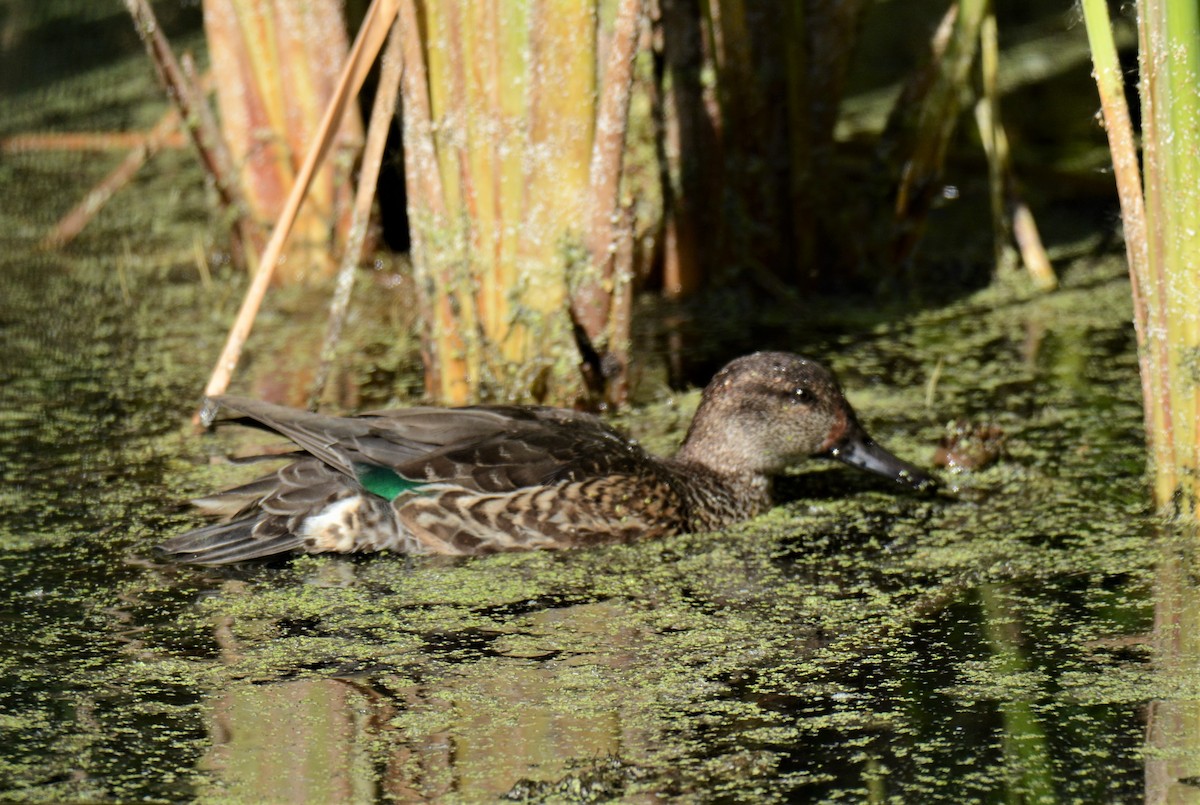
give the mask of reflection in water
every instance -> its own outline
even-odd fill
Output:
[[[198,765],[212,776],[208,793],[243,801],[298,802],[362,802],[385,797],[402,801],[434,799],[451,793],[468,801],[495,800],[522,784],[525,789],[563,779],[590,762],[638,753],[647,736],[625,722],[620,706],[596,705],[597,693],[592,687],[606,669],[629,664],[632,655],[620,648],[620,634],[636,642],[636,630],[612,630],[622,615],[621,606],[607,601],[534,613],[519,645],[508,646],[502,637],[495,642],[495,654],[424,685],[386,674],[365,678],[302,679],[264,684],[239,683],[217,696],[208,719],[212,746]],[[570,630],[573,641],[590,632],[608,642],[604,654],[557,656],[552,634],[558,629]],[[227,619],[216,627],[225,662],[235,664],[241,659]],[[620,793],[620,763],[616,775],[607,775],[607,792]],[[612,702],[620,700],[620,690],[609,690]]]
[[[101,338],[80,308],[44,338],[21,341],[29,354],[0,373],[0,397],[29,428],[0,446],[7,467],[23,467],[21,494],[12,499],[0,597],[0,636],[12,652],[0,670],[0,701],[17,737],[0,745],[0,770],[14,769],[8,797],[60,801],[215,798],[248,801],[488,800],[515,790],[559,801],[584,788],[627,800],[639,796],[952,802],[1046,793],[1085,802],[1133,799],[1143,780],[1139,710],[1147,690],[1116,691],[1103,682],[1118,673],[1135,680],[1141,669],[1122,651],[1091,652],[1086,643],[1147,630],[1143,577],[1152,571],[1139,482],[1142,465],[1134,356],[1113,311],[1128,289],[1101,276],[1100,323],[1049,329],[1030,367],[1018,348],[1025,330],[981,330],[976,310],[912,332],[954,344],[938,394],[944,411],[989,410],[1012,437],[1011,454],[994,467],[956,479],[981,493],[961,500],[905,498],[818,468],[794,480],[793,502],[730,534],[702,535],[555,555],[494,556],[468,561],[301,559],[225,572],[126,564],[126,558],[186,524],[165,506],[239,468],[186,464],[177,457],[227,452],[227,444],[176,433],[190,407],[187,382],[164,369],[173,360],[203,362],[191,345],[207,331],[195,320],[179,354],[141,335],[202,306],[185,284],[146,276],[131,286],[142,303]],[[103,297],[68,273],[11,269],[5,276],[29,282],[26,296],[0,296],[0,319],[17,303],[86,300],[111,317],[120,289]],[[916,421],[921,386],[896,382],[870,404],[896,432],[920,434],[928,451],[945,421]],[[921,345],[890,337],[855,348],[840,360],[871,377],[911,359]],[[82,362],[84,344],[96,350],[90,369],[48,374],[39,367]],[[954,357],[988,350],[994,389],[980,366]],[[987,579],[997,600],[980,608],[970,591]]]
[[[1164,530],[1162,554],[1156,578],[1154,642],[1158,672],[1162,681],[1160,686],[1173,694],[1150,701],[1147,717],[1147,749],[1145,802],[1150,803],[1194,803],[1200,800],[1200,695],[1197,683],[1200,670],[1200,580],[1197,576],[1197,540],[1200,536],[1192,529],[1181,527],[1174,533]]]
[[[242,685],[224,694],[214,704],[211,716],[212,746],[199,765],[214,774],[216,791],[239,802],[363,802],[375,799],[367,726],[373,711],[365,696],[337,680],[324,680],[304,680],[272,685]]]
[[[1144,779],[1140,709],[1151,694],[1175,703],[1180,678],[1167,674],[1156,688],[1105,685],[1111,677],[1140,680],[1140,659],[1125,650],[1089,650],[1088,644],[1146,631],[1145,580],[1154,570],[1140,484],[1143,460],[1133,351],[1117,309],[1128,293],[1114,268],[1087,291],[1094,311],[1062,323],[1057,307],[1070,292],[1018,305],[1054,322],[1032,356],[1020,351],[1027,331],[1013,324],[985,327],[976,307],[889,337],[835,349],[887,435],[909,434],[911,450],[931,450],[949,413],[986,411],[1012,436],[1010,456],[983,471],[955,477],[980,493],[952,500],[907,498],[820,468],[793,479],[792,502],[735,532],[552,555],[498,556],[463,562],[307,559],[219,572],[126,561],[188,523],[170,504],[217,485],[238,466],[190,464],[179,457],[232,452],[221,437],[197,439],[179,430],[191,407],[191,378],[210,369],[199,343],[220,342],[197,288],[168,274],[130,272],[131,308],[113,275],[4,262],[2,275],[26,290],[0,294],[0,322],[32,320],[49,300],[63,313],[51,326],[13,340],[0,376],[0,407],[13,435],[0,442],[0,467],[21,469],[1,525],[0,706],[8,732],[0,746],[1,797],[50,801],[231,799],[244,801],[487,800],[515,790],[558,801],[583,788],[626,800],[639,796],[953,802],[1045,793],[1085,802],[1134,800]],[[947,355],[934,421],[921,412],[922,386],[900,376],[882,390],[863,380],[930,361],[928,339]],[[1156,752],[1182,756],[1183,725],[1165,730],[1172,703],[1156,714]],[[1190,773],[1150,768],[1150,791]],[[981,608],[971,593],[984,578],[999,601]]]
[[[1045,731],[1032,707],[1035,696],[1042,693],[1035,684],[1023,695],[1019,694],[998,703],[1003,722],[1003,755],[1007,769],[1006,782],[1010,801],[1051,802],[1056,800],[1049,751]],[[983,583],[978,590],[983,610],[985,631],[992,651],[997,660],[997,674],[1008,677],[1019,677],[1030,674],[1029,664],[1023,653],[1022,626],[1018,610],[1008,601],[1007,590],[1001,585]]]

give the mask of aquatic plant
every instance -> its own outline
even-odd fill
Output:
[[[1200,9],[1194,3],[1148,0],[1138,3],[1139,91],[1141,102],[1142,175],[1126,101],[1123,75],[1113,42],[1107,6],[1103,0],[1084,0],[1083,5],[1121,204],[1132,289],[1154,498],[1160,509],[1194,517],[1200,494],[1200,317],[1200,230],[1195,226],[1200,213]]]

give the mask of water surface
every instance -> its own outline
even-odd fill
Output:
[[[918,464],[928,464],[947,423],[962,417],[999,426],[1008,439],[1002,460],[981,472],[943,475],[953,494],[920,498],[842,467],[815,463],[783,480],[783,506],[727,533],[683,536],[640,545],[463,560],[311,557],[220,571],[162,565],[151,546],[197,522],[180,502],[246,475],[221,459],[248,444],[235,433],[198,436],[187,423],[245,282],[214,259],[221,242],[198,174],[187,153],[162,154],[64,254],[38,251],[36,240],[120,155],[6,155],[0,165],[7,202],[0,206],[0,576],[0,798],[22,801],[407,801],[421,799],[832,801],[1129,801],[1187,796],[1195,780],[1196,616],[1191,540],[1165,533],[1147,512],[1139,398],[1128,296],[1119,254],[1066,265],[1060,293],[1035,297],[1016,280],[939,307],[871,318],[828,309],[797,328],[782,312],[769,345],[821,355],[838,369],[853,403],[878,439]],[[332,405],[353,408],[413,397],[412,351],[402,335],[404,288],[367,277]],[[269,395],[298,380],[263,367],[310,362],[323,325],[318,302],[286,296],[268,304],[235,391]],[[5,133],[83,118],[114,127],[111,97],[87,96],[66,79],[11,100]],[[680,439],[697,396],[659,389],[648,370],[639,406],[620,422],[653,449],[668,450]],[[136,53],[106,65],[122,92],[153,91]],[[662,365],[650,344],[647,365]]]

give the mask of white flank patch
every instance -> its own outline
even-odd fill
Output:
[[[299,535],[306,540],[312,539],[320,550],[335,552],[350,552],[354,550],[357,534],[348,527],[351,519],[361,519],[354,516],[362,504],[362,496],[355,496],[337,501],[327,507],[319,514],[306,518]]]

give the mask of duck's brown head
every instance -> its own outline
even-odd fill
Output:
[[[719,371],[703,392],[702,399],[676,461],[699,464],[722,474],[771,476],[809,457],[826,456],[893,479],[898,482],[921,490],[935,485],[935,481],[923,471],[891,454],[872,440],[860,424],[831,371],[814,360],[783,352],[759,352],[734,360]]]

